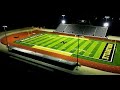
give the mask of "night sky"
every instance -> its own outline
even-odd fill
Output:
[[[120,27],[120,20],[119,22],[120,15],[118,10],[116,9],[112,9],[108,8],[111,10],[106,11],[102,8],[97,8],[88,6],[86,7],[83,5],[76,6],[76,5],[73,7],[56,7],[56,5],[53,7],[54,4],[51,5],[53,6],[49,5],[45,7],[45,5],[43,5],[33,4],[32,6],[30,5],[32,4],[24,6],[26,5],[16,4],[12,4],[14,5],[9,5],[8,7],[0,9],[1,12],[0,17],[0,30],[4,30],[2,29],[2,25],[6,25],[9,27],[6,29],[10,30],[15,28],[19,28],[31,26],[36,26],[50,28],[57,28],[57,27],[60,23],[61,18],[62,20],[62,16],[60,15],[64,14],[66,15],[65,18],[68,24],[69,23],[79,23],[79,20],[84,19],[88,20],[90,21],[92,25],[102,26],[105,19],[102,19],[106,16],[109,16],[114,19],[110,19],[109,22],[110,20],[110,26],[107,34],[120,36],[120,31],[119,33]],[[94,19],[97,17],[97,20]]]

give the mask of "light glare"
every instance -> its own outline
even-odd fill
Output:
[[[62,24],[65,24],[67,22],[64,20],[62,20]]]
[[[109,27],[109,23],[107,22],[106,22],[102,25],[105,27]]]

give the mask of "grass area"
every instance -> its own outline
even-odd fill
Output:
[[[78,53],[78,57],[81,58],[89,60],[96,62],[107,64],[114,65],[120,65],[120,61],[118,60],[120,57],[119,52],[120,54],[120,43],[117,43],[115,53],[113,60],[113,62],[108,62],[104,60],[100,59],[99,59],[107,43],[110,44],[108,43],[113,43],[113,44],[115,43],[108,41],[110,42],[104,41],[96,40],[84,38],[79,38],[79,39],[76,37],[60,35],[56,34],[52,34],[42,33],[43,34],[38,34],[21,40],[17,41],[15,41],[15,43],[20,44],[27,46],[29,46],[33,48],[42,49],[49,51],[50,51],[66,55],[68,54],[68,56],[70,55],[74,57],[77,57],[77,53]],[[79,53],[78,50],[78,39],[79,41]]]

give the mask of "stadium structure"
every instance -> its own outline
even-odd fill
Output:
[[[120,54],[119,56],[120,50],[120,41],[107,38],[106,34],[108,29],[108,27],[94,26],[90,25],[70,24],[60,24],[56,29],[52,30],[53,29],[37,28],[38,27],[27,28],[9,31],[7,32],[7,36],[4,35],[4,32],[1,33],[0,41],[1,43],[1,50],[8,52],[8,53],[11,57],[18,58],[22,61],[51,71],[57,70],[75,75],[113,75],[120,74],[120,60],[119,62]]]

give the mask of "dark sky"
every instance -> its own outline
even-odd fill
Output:
[[[118,34],[119,27],[120,21],[118,19],[120,16],[119,12],[119,8],[112,8],[106,7],[106,9],[101,5],[95,4],[94,7],[92,3],[91,5],[89,4],[87,5],[83,3],[80,3],[73,6],[72,5],[71,3],[66,3],[65,2],[66,6],[60,3],[58,3],[62,6],[58,8],[56,3],[48,4],[50,5],[45,5],[45,3],[31,4],[27,4],[27,6],[25,2],[25,4],[17,3],[19,4],[8,4],[10,5],[6,7],[2,7],[0,10],[0,28],[3,25],[8,25],[8,27],[9,29],[22,27],[31,26],[44,26],[50,28],[56,28],[59,24],[62,17],[60,16],[63,14],[67,15],[66,16],[67,23],[77,23],[79,20],[84,19],[90,20],[92,24],[97,25],[102,25],[102,24],[104,20],[102,18],[107,15],[112,17],[115,19],[110,23],[112,23],[111,26],[113,28],[108,31],[111,33],[114,26],[115,30],[114,28],[114,34]],[[95,21],[94,18],[97,17],[99,18]],[[70,7],[68,6],[66,5],[70,5]]]

